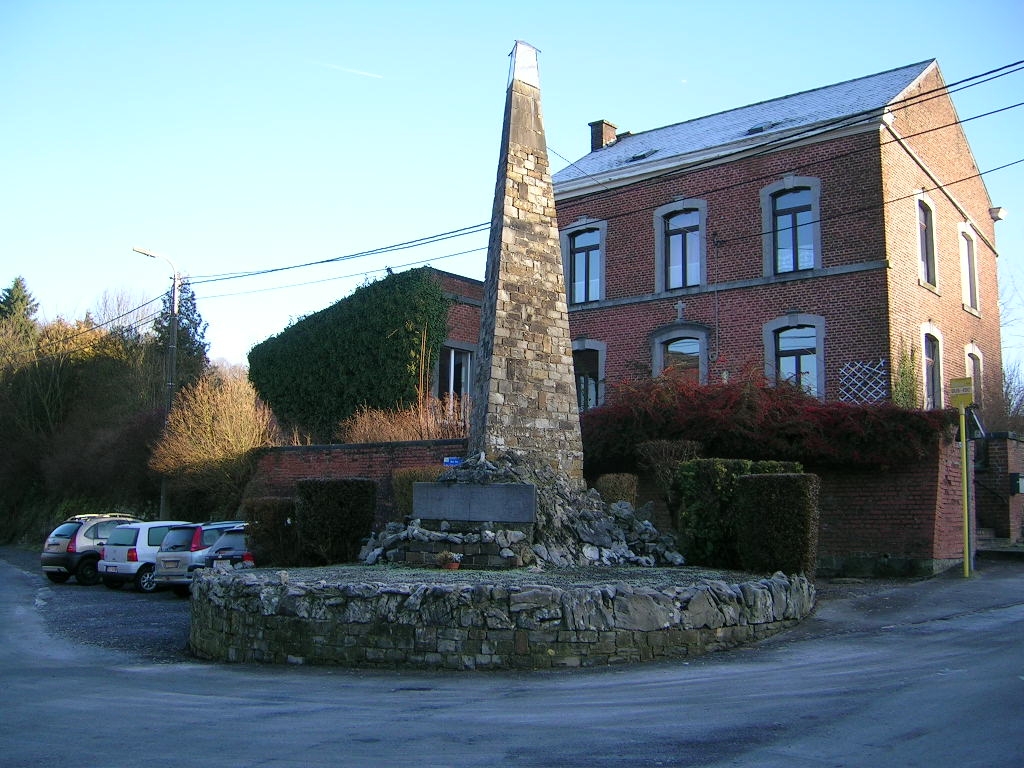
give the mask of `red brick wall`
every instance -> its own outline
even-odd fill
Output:
[[[983,468],[978,470],[975,477],[975,501],[978,527],[990,529],[995,537],[1009,539],[1012,543],[1022,539],[1022,519],[1024,515],[1024,495],[1012,493],[1011,475],[1024,473],[1024,443],[1018,438],[1004,433],[976,443],[977,449],[981,454],[981,464]]]
[[[820,574],[934,573],[963,560],[961,475],[958,445],[950,443],[930,458],[901,469],[885,471],[839,471],[827,469],[808,469],[821,477],[819,545]]]
[[[558,201],[559,227],[566,228],[583,216],[607,222],[605,303],[573,306],[569,319],[574,340],[586,337],[607,344],[606,379],[609,384],[651,374],[650,332],[676,320],[675,304],[681,297],[685,304],[685,320],[711,328],[709,382],[763,368],[765,358],[761,330],[765,323],[793,311],[825,317],[826,399],[839,397],[839,371],[849,362],[897,361],[901,348],[916,351],[915,372],[922,393],[921,326],[928,322],[940,329],[942,344],[942,381],[966,375],[965,346],[975,344],[983,356],[982,405],[998,402],[1001,366],[997,273],[989,198],[981,179],[968,179],[978,170],[947,95],[895,108],[892,129],[885,128],[667,176]],[[779,282],[763,279],[760,190],[788,173],[820,179],[822,269],[856,269],[858,265],[882,264],[878,269]],[[654,297],[655,247],[653,210],[682,197],[707,201],[707,273],[710,288]],[[916,195],[923,187],[934,205],[939,283],[937,292],[919,284]],[[958,226],[969,222],[976,231],[975,245],[981,307],[977,315],[963,309]],[[931,71],[910,93],[925,95],[942,84],[937,71]]]
[[[325,478],[334,479],[358,477],[374,480],[377,484],[377,507],[374,526],[378,528],[394,517],[391,477],[395,470],[423,467],[437,467],[439,475],[443,468],[443,458],[451,456],[463,457],[466,453],[466,440],[440,440],[411,442],[280,447],[268,449],[260,456],[254,473],[244,493],[245,498],[294,496],[295,482],[308,478]]]

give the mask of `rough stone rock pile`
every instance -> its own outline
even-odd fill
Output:
[[[531,530],[496,530],[484,523],[477,532],[434,531],[423,529],[415,519],[407,525],[394,523],[372,538],[361,554],[361,559],[373,564],[382,558],[391,561],[412,542],[432,542],[457,546],[496,543],[501,557],[514,560],[514,564],[565,567],[577,565],[667,565],[680,566],[685,563],[671,536],[662,535],[642,513],[638,514],[628,502],[605,503],[595,489],[583,492],[564,475],[549,467],[532,462],[514,453],[508,453],[491,462],[482,455],[470,458],[439,476],[438,482],[490,484],[497,483],[527,483],[535,486],[537,495],[537,518]]]

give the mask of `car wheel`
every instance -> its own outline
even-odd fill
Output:
[[[146,565],[139,568],[135,578],[135,588],[139,591],[145,593],[151,593],[155,591],[157,587],[157,582],[155,576],[153,566]]]
[[[123,583],[120,579],[116,579],[104,576],[102,580],[104,585],[108,588],[116,590],[121,588]]]
[[[78,583],[87,586],[93,586],[97,584],[101,581],[101,576],[97,567],[97,560],[93,559],[82,560],[74,574]]]
[[[171,588],[176,596],[180,597],[185,598],[189,597],[191,593],[190,586],[186,585],[175,585]]]
[[[58,584],[66,583],[70,579],[70,574],[61,572],[46,572],[45,575],[51,582]]]

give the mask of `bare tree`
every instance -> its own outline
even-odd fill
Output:
[[[223,510],[237,504],[252,469],[252,450],[281,443],[277,426],[269,407],[259,399],[243,371],[212,369],[192,385],[181,390],[170,413],[164,434],[153,449],[149,468],[172,479],[180,491],[202,494]]]

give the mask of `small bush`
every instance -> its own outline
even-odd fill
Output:
[[[769,573],[780,570],[787,574],[801,573],[812,579],[816,570],[819,516],[818,500],[821,480],[814,474],[786,474],[748,475],[737,477],[735,487],[735,503],[738,532],[737,548],[741,567],[748,571]]]
[[[740,560],[737,548],[738,524],[734,502],[736,478],[741,475],[789,472],[802,472],[802,467],[795,462],[754,461],[739,459],[696,459],[679,465],[671,484],[671,495],[677,502],[672,512],[681,550],[690,563],[725,568],[740,568]]]
[[[635,508],[637,504],[637,491],[638,479],[636,475],[625,473],[615,473],[598,476],[593,486],[600,494],[604,501],[610,503],[618,501],[626,501]]]
[[[294,566],[303,564],[302,553],[296,526],[295,499],[288,497],[262,497],[243,501],[241,508],[241,516],[250,523],[249,537],[258,565]]]
[[[702,447],[700,443],[689,440],[650,440],[636,445],[636,462],[638,469],[653,478],[660,494],[670,508],[674,506],[670,491],[672,478],[680,463],[694,459],[701,455]]]
[[[395,517],[399,520],[413,516],[413,485],[417,482],[434,482],[443,471],[442,467],[416,467],[411,468],[395,470],[391,477]]]
[[[363,478],[307,479],[296,482],[297,497],[296,512],[299,538],[303,548],[324,564],[353,561],[357,556],[363,539],[371,535],[376,502],[376,482]]]

